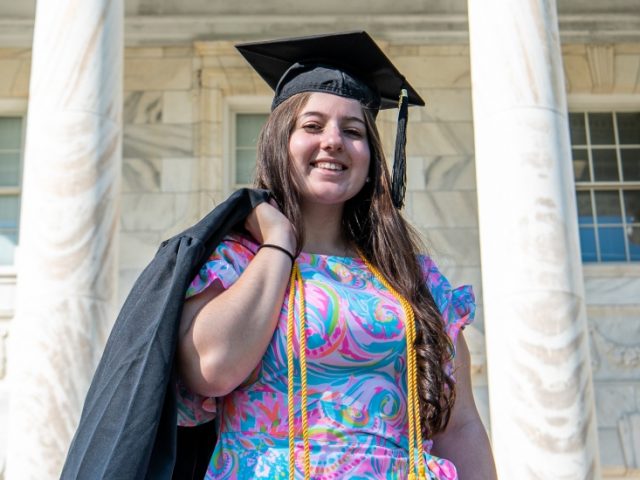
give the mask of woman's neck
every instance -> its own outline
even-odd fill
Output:
[[[342,227],[342,206],[328,205],[304,205],[302,210],[305,232],[304,252],[340,256],[351,256],[355,253],[349,244],[343,236]]]

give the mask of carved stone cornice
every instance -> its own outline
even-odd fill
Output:
[[[610,44],[608,45],[589,45],[586,47],[587,59],[591,75],[593,86],[594,93],[609,93],[613,90],[615,73],[614,68],[614,46]]]
[[[468,17],[463,14],[372,14],[368,15],[335,13],[331,15],[207,15],[130,16],[125,19],[125,42],[127,46],[187,43],[202,40],[243,40],[292,35],[302,35],[329,31],[365,29],[381,40],[406,44],[468,44]],[[583,14],[559,15],[560,30],[562,41],[566,43],[612,43],[640,41],[640,14],[617,14]],[[33,19],[15,18],[2,18],[0,22],[0,47],[30,47],[33,35]]]

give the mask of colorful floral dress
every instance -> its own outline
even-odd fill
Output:
[[[297,260],[303,278],[307,324],[308,412],[312,479],[406,479],[408,471],[408,433],[405,355],[406,348],[402,309],[395,299],[378,281],[359,258],[301,253]],[[189,426],[210,420],[220,414],[220,433],[205,479],[287,479],[289,464],[288,435],[286,334],[287,326],[287,290],[276,330],[263,358],[249,379],[225,397],[218,399],[200,397],[179,386],[179,424]],[[220,244],[189,287],[187,297],[195,295],[217,280],[226,289],[235,282],[254,256],[258,245],[242,237],[232,236]],[[475,307],[472,290],[468,285],[454,290],[428,257],[420,257],[425,280],[442,315],[446,331],[454,342],[461,328],[472,321]],[[455,467],[450,461],[430,455],[432,441],[426,440],[423,445],[428,478],[448,480],[457,478]],[[296,478],[303,478],[302,440],[296,440]],[[295,386],[296,422],[300,421],[299,402],[299,369],[296,361]],[[299,296],[296,291],[296,314],[299,310]]]

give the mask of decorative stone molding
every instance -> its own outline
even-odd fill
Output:
[[[608,93],[613,90],[615,73],[614,70],[614,49],[613,45],[587,45],[586,50],[587,58],[593,84],[593,91],[599,93]]]
[[[640,413],[635,412],[621,416],[618,422],[618,429],[624,457],[625,465],[628,469],[632,469],[640,472]]]
[[[640,346],[634,345],[622,345],[606,337],[596,328],[592,328],[590,332],[599,355],[604,355],[609,363],[613,366],[628,371],[636,371],[640,366]]]

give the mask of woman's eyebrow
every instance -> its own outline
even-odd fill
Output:
[[[322,118],[326,118],[328,116],[327,115],[321,112],[313,111],[308,111],[303,113],[302,113],[299,118],[301,119],[306,118],[312,116],[318,116]],[[365,125],[365,121],[361,118],[356,116],[346,116],[348,117],[344,117],[340,120],[347,121],[355,121]]]
[[[362,125],[366,125],[364,120],[358,117],[354,116],[351,116],[343,118],[348,121],[355,121],[361,123]]]

